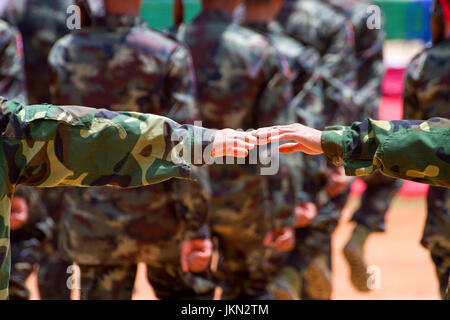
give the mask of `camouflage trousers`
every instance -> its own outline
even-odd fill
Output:
[[[351,220],[366,227],[373,232],[384,232],[386,228],[385,219],[386,214],[395,196],[402,186],[403,184],[402,180],[394,179],[388,177],[379,172],[377,172],[369,176],[361,177],[367,187],[361,198],[361,204],[357,211],[355,211]]]
[[[9,300],[28,300],[30,297],[30,293],[26,285],[26,280],[33,272],[35,267],[39,261],[39,254],[40,242],[35,239],[29,239],[31,240],[21,241],[16,243],[12,242],[11,247],[11,272],[9,286]]]
[[[102,266],[94,266],[80,265],[80,269],[81,300],[131,300],[133,292],[137,269],[137,264],[128,264],[126,265]]]
[[[443,299],[449,284],[450,270],[450,189],[435,187],[430,187],[427,197],[427,205],[428,213],[421,243],[430,251],[431,257],[435,267],[440,287],[440,294]]]
[[[71,290],[66,283],[70,276],[70,271],[69,267],[72,266],[72,262],[63,259],[57,251],[54,244],[48,242],[44,247],[42,256],[39,262],[38,279],[38,286],[41,300],[70,300]]]
[[[253,243],[249,242],[243,243],[243,246],[236,246],[234,242],[229,242],[223,238],[219,240],[219,250],[220,256],[218,269],[215,275],[222,288],[222,300],[268,300],[274,298],[267,292],[267,287],[270,283],[276,271],[270,262],[270,258],[272,254],[272,249],[263,246],[262,242]]]
[[[162,300],[212,300],[214,297],[216,283],[212,280],[212,274],[208,271],[200,273],[184,273],[181,268],[179,262],[173,263],[161,263],[147,264],[147,275],[157,297]]]
[[[309,226],[302,228],[296,229],[296,242],[294,250],[288,254],[284,268],[278,268],[277,276],[275,281],[279,290],[287,290],[278,295],[277,293],[278,298],[289,299],[316,300],[326,300],[331,299],[332,291],[332,248],[331,243],[332,235],[338,224],[341,212],[345,205],[349,195],[350,189],[347,189],[345,192],[330,201],[320,209],[317,217]]]

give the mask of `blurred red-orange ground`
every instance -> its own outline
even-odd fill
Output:
[[[439,299],[438,286],[433,265],[427,251],[419,244],[426,215],[425,208],[425,202],[423,198],[406,198],[396,199],[388,215],[387,232],[373,235],[369,239],[366,245],[366,252],[369,265],[375,265],[379,267],[381,272],[381,287],[368,293],[360,293],[353,288],[349,280],[349,270],[342,253],[342,248],[350,235],[353,224],[348,222],[351,214],[358,202],[358,198],[353,198],[344,211],[342,220],[334,235],[333,252],[334,261],[333,280],[334,290],[332,299]],[[154,294],[146,278],[145,266],[140,264],[133,299],[154,299]],[[38,299],[39,295],[36,289],[36,278],[33,276],[28,279],[28,284],[32,290],[32,299]],[[75,292],[73,297],[77,298],[79,293]]]

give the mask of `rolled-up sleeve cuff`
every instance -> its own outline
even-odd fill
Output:
[[[343,156],[343,151],[345,147],[344,144],[343,130],[328,130],[323,132],[321,138],[321,145],[324,153],[328,160],[332,162],[335,166],[340,166],[344,164]]]

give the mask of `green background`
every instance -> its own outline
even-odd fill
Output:
[[[386,31],[388,39],[420,39],[429,40],[430,31],[429,28],[429,12],[432,1],[430,0],[413,1],[397,0],[379,0],[374,2],[382,8],[386,23]],[[163,29],[170,27],[172,24],[172,0],[145,0],[142,6],[141,15],[149,24],[152,28]],[[185,21],[192,19],[200,10],[200,0],[184,0],[185,6]]]

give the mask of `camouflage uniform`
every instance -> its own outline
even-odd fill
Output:
[[[53,237],[45,243],[42,249],[44,253],[39,263],[38,278],[38,286],[41,300],[70,300],[71,291],[67,284],[68,277],[70,276],[68,268],[72,265],[72,261],[68,261],[66,257],[58,250],[58,233],[54,232]],[[61,216],[61,204],[66,187],[59,187],[48,189],[38,189],[40,197],[55,225],[54,231],[61,230],[60,224]]]
[[[16,99],[22,103],[26,103],[26,92],[23,60],[22,41],[19,32],[13,27],[3,20],[0,20],[0,94],[10,99]]]
[[[207,196],[207,176],[198,172],[199,184],[172,181],[154,186],[118,192],[109,188],[73,189],[65,192],[59,244],[61,250],[81,267],[81,290],[83,299],[131,299],[137,264],[141,261],[147,262],[149,277],[159,298],[181,298],[185,295],[190,298],[203,294],[213,297],[214,283],[208,280],[208,272],[201,274],[183,274],[180,264],[180,241],[209,238]],[[199,118],[195,103],[195,83],[191,57],[185,48],[155,31],[150,30],[138,17],[123,15],[108,15],[103,18],[93,19],[92,25],[59,40],[51,51],[49,59],[53,74],[52,90],[53,102],[60,104],[79,104],[94,107],[103,107],[113,110],[126,110],[164,115],[183,123],[187,123]]]
[[[193,57],[196,73],[199,105],[202,120],[206,126],[216,128],[240,128],[244,130],[274,124],[280,117],[282,112],[288,104],[292,94],[286,61],[272,48],[268,39],[257,33],[233,23],[232,17],[225,12],[217,10],[203,10],[192,22],[179,28],[177,38],[188,45]],[[293,225],[293,204],[286,186],[285,175],[262,176],[259,172],[259,166],[246,163],[241,165],[231,164],[209,166],[212,186],[211,215],[212,232],[219,238],[219,248],[220,258],[217,276],[224,286],[222,299],[252,299],[267,298],[266,286],[275,272],[268,261],[272,251],[262,245],[265,234],[270,230]]]
[[[171,178],[191,178],[191,164],[201,165],[212,161],[211,157],[196,158],[194,153],[209,150],[215,131],[187,125],[180,125],[174,121],[161,116],[131,112],[118,113],[107,110],[72,106],[67,108],[50,105],[23,106],[18,103],[1,98],[0,103],[2,130],[1,138],[4,158],[1,165],[4,183],[0,184],[1,188],[0,214],[0,299],[7,299],[11,256],[9,238],[9,225],[11,198],[18,184],[40,187],[71,186],[111,186],[132,188],[162,182]]]
[[[28,102],[31,104],[50,102],[49,81],[50,70],[47,62],[47,58],[53,44],[61,37],[70,31],[66,25],[66,21],[68,17],[67,10],[69,6],[74,4],[74,0],[15,0],[10,2],[5,14],[5,18],[18,28],[22,35],[25,58],[25,63],[26,83],[28,94]]]
[[[344,124],[357,119],[357,115],[361,114],[363,106],[356,103],[353,98],[357,87],[357,78],[353,27],[342,13],[318,0],[285,0],[277,18],[286,33],[301,43],[317,50],[320,55],[320,60],[315,70],[315,75],[310,85],[296,96],[293,102],[299,122],[318,128],[335,123]],[[307,227],[296,230],[297,244],[295,249],[290,255],[288,265],[298,271],[302,281],[302,298],[309,299],[331,299],[331,255],[331,235],[337,225],[342,210],[346,202],[349,190],[331,200],[325,191],[327,180],[327,163],[324,157],[314,157],[305,155],[304,159],[305,173],[303,189],[308,196],[303,201],[308,202],[315,202],[318,208],[318,217]],[[310,245],[301,248],[301,241],[306,242]],[[323,99],[317,99],[321,94]]]
[[[42,247],[47,240],[50,239],[54,228],[54,222],[47,214],[46,208],[40,200],[38,192],[34,188],[20,186],[15,193],[15,197],[21,197],[26,201],[29,209],[29,216],[24,226],[16,230],[11,230],[11,273],[9,285],[10,291],[10,299],[29,300],[30,294],[25,282],[34,270],[34,266],[38,263],[42,254]]]
[[[70,31],[65,24],[68,17],[67,8],[74,4],[74,0],[10,0],[5,12],[5,19],[7,19],[19,29],[23,36],[23,40],[27,94],[29,104],[50,103],[49,83],[50,71],[47,59],[51,48],[58,39]],[[42,299],[68,299],[70,293],[67,289],[65,282],[67,277],[66,273],[68,262],[60,260],[54,240],[44,245],[45,254],[40,262],[39,275],[39,288]],[[54,231],[53,238],[58,238],[58,227]],[[56,205],[45,200],[45,205],[52,207]],[[58,198],[50,195],[49,198]],[[57,192],[52,190],[47,193]]]
[[[378,109],[381,98],[381,90],[382,78],[384,73],[383,58],[383,46],[384,34],[382,29],[367,27],[371,17],[371,12],[368,10],[372,3],[364,0],[321,0],[330,5],[347,17],[354,27],[355,49],[356,53],[358,77],[358,84],[354,99],[359,104],[363,106],[362,118],[369,117],[374,119],[378,118]],[[368,228],[372,231],[385,231],[385,216],[392,200],[402,185],[402,180],[393,180],[378,173],[372,176],[364,177],[363,180],[368,187],[362,195],[360,207],[353,215],[352,220]]]
[[[448,292],[448,249],[448,190],[450,186],[450,141],[449,136],[450,120],[443,118],[434,118],[427,121],[415,121],[411,120],[395,121],[377,121],[369,119],[361,123],[356,123],[351,127],[338,127],[330,128],[322,134],[322,147],[328,159],[338,166],[344,164],[347,175],[363,176],[371,174],[378,170],[391,177],[419,182],[447,188],[443,189],[438,188],[428,194],[429,206],[429,213],[422,243],[432,250],[432,258],[438,274],[442,294],[445,298],[444,290]]]
[[[407,68],[405,83],[404,102],[404,118],[419,120],[434,117],[450,118],[450,105],[449,101],[450,91],[450,38],[426,49],[414,58]],[[443,297],[449,281],[450,273],[450,190],[437,187],[430,187],[427,199],[428,209],[428,214],[423,236],[422,243],[430,252],[435,265],[440,285],[441,296]]]

